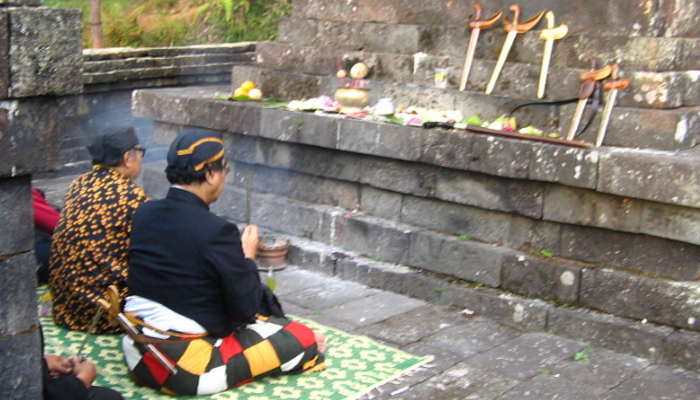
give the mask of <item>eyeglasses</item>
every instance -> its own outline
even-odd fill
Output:
[[[134,147],[133,150],[141,152],[141,156],[144,157],[145,157],[146,151],[146,149],[138,145]]]

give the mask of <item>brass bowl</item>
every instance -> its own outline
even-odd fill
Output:
[[[356,108],[360,109],[366,106],[370,103],[370,90],[363,88],[357,88],[341,87],[336,89],[334,96],[334,99],[340,103],[343,107]]]

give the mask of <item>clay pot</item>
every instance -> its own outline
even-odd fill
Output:
[[[258,270],[263,271],[268,271],[271,267],[273,271],[278,271],[284,269],[286,266],[286,256],[291,243],[287,240],[271,238],[261,238],[259,243],[257,256],[258,260]]]

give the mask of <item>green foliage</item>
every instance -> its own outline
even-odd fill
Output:
[[[539,254],[545,257],[550,257],[550,258],[554,256],[555,255],[551,252],[547,250],[542,250]]]
[[[292,0],[144,0],[137,2],[130,0],[102,0],[101,14],[105,47],[152,47],[268,40],[274,40],[279,19],[290,13]],[[80,8],[83,12],[83,44],[85,48],[91,47],[89,19],[89,0],[44,0],[44,6],[63,8]]]
[[[574,360],[577,361],[588,361],[589,357],[588,354],[583,351],[579,351],[581,352],[577,352],[574,356]]]
[[[472,238],[466,235],[459,235],[458,238],[460,238],[460,239],[469,241],[473,240]]]

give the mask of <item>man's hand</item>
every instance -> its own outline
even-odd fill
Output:
[[[71,357],[70,361],[71,361],[73,367],[72,374],[83,382],[86,388],[91,388],[90,387],[97,376],[97,370],[95,364],[81,357]]]
[[[257,225],[247,225],[244,229],[241,238],[242,246],[244,257],[250,259],[255,260],[257,253],[259,240],[258,229]]]
[[[49,371],[52,376],[68,375],[72,374],[72,363],[70,359],[66,357],[57,356],[53,355],[44,355],[44,359],[46,360]]]

